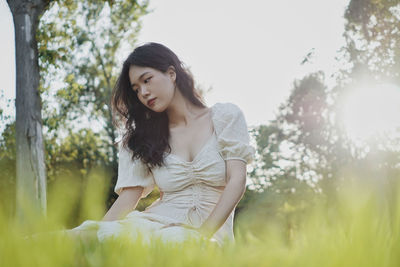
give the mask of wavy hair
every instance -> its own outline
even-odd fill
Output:
[[[141,103],[136,94],[131,87],[129,76],[129,69],[131,65],[153,68],[165,74],[169,66],[174,66],[176,74],[176,84],[182,95],[196,106],[205,107],[203,100],[194,85],[194,79],[190,72],[178,58],[175,53],[165,46],[159,43],[149,42],[134,49],[134,50],[123,63],[122,70],[113,89],[111,98],[112,120],[114,126],[121,129],[121,121],[124,126],[123,132],[122,143],[125,148],[129,148],[133,152],[132,160],[139,159],[147,166],[150,171],[152,167],[164,165],[164,152],[170,152],[171,148],[168,141],[170,136],[169,127],[169,121],[166,111],[160,112],[154,112]]]

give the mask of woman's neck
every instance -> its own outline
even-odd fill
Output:
[[[169,120],[169,127],[171,128],[183,126],[184,127],[191,123],[191,122],[197,120],[195,119],[204,114],[204,108],[196,106],[183,96],[177,88],[174,97],[170,105],[166,110]]]

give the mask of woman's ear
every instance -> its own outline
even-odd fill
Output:
[[[168,73],[170,76],[173,82],[174,81],[176,80],[176,72],[174,66],[169,66],[168,69]]]

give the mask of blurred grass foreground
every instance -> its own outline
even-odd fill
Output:
[[[326,202],[322,198],[295,220],[288,239],[287,225],[275,220],[263,219],[256,217],[260,210],[269,208],[254,205],[247,209],[236,223],[235,228],[236,243],[220,247],[213,243],[188,242],[183,244],[166,244],[156,241],[148,245],[142,244],[140,239],[133,242],[125,238],[111,239],[101,243],[94,239],[86,242],[64,236],[51,236],[29,239],[23,238],[28,234],[53,231],[69,228],[68,223],[78,199],[83,198],[80,217],[81,221],[88,219],[100,220],[104,214],[104,207],[98,203],[104,203],[105,189],[104,174],[92,173],[81,196],[82,188],[67,179],[60,179],[49,191],[47,218],[43,219],[31,214],[27,220],[17,223],[0,209],[0,266],[170,266],[365,266],[400,266],[400,198],[398,182],[392,189],[390,197],[376,189],[376,185],[359,179],[346,179],[346,186],[340,187],[335,201]],[[252,232],[247,229],[252,225]]]

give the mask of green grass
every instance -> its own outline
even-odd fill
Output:
[[[338,192],[336,200],[328,205],[322,201],[305,212],[290,230],[278,220],[257,219],[257,214],[249,215],[258,211],[264,207],[249,207],[236,226],[236,244],[220,248],[213,243],[189,241],[183,244],[165,244],[156,240],[149,245],[143,245],[140,240],[133,242],[124,238],[110,240],[100,243],[95,240],[82,241],[59,235],[28,239],[23,238],[27,233],[44,232],[67,228],[69,217],[73,211],[71,207],[76,204],[74,185],[61,184],[53,188],[49,195],[49,209],[47,219],[34,218],[27,223],[16,224],[13,220],[0,215],[0,266],[147,266],[319,266],[400,266],[400,193],[400,188],[391,188],[393,197],[388,197],[368,183],[348,180],[344,188]],[[85,190],[81,219],[101,219],[104,208],[95,203],[102,203],[103,186],[97,186],[98,190]],[[252,232],[246,227],[252,224]]]

